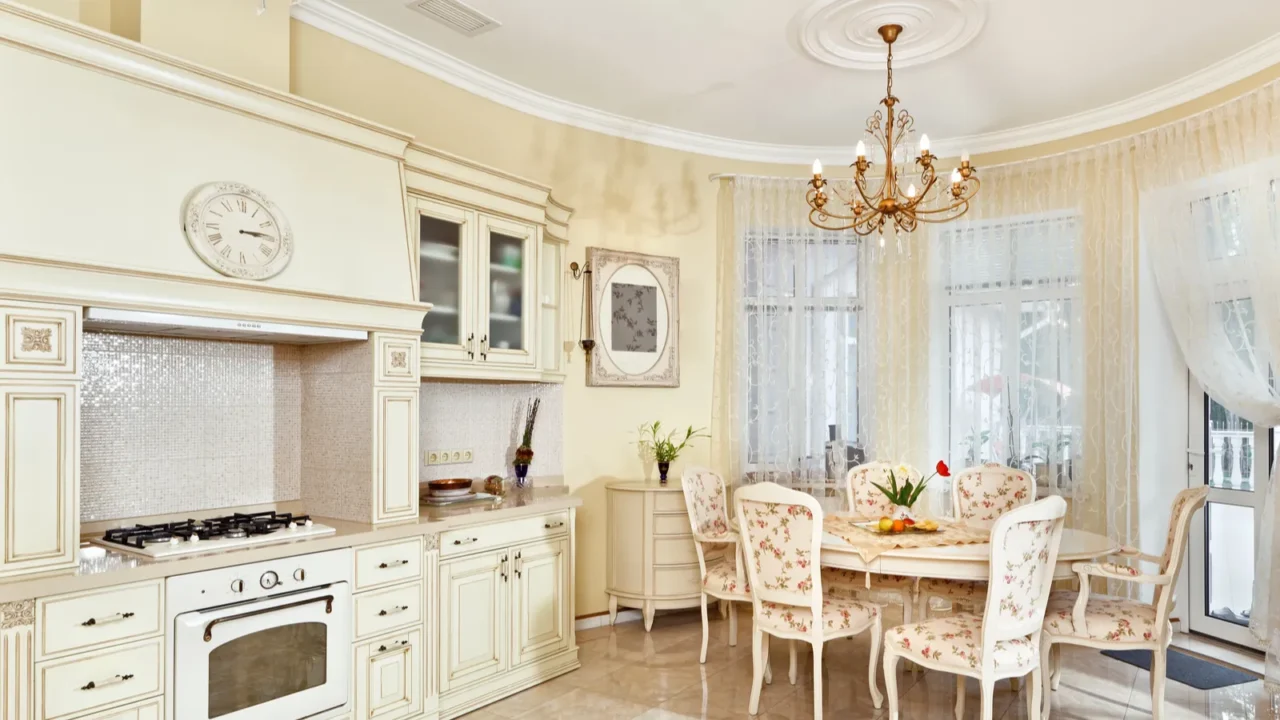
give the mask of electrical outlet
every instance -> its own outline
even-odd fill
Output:
[[[474,458],[474,452],[470,449],[455,449],[451,450],[430,450],[424,452],[424,462],[428,465],[459,464],[472,462]]]

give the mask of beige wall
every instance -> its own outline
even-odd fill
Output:
[[[289,37],[291,26],[289,15],[289,0],[267,0],[267,11],[258,15],[258,0],[141,0],[140,21],[141,42],[150,47],[278,90],[289,91]]]

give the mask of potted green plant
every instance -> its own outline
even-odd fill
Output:
[[[540,404],[540,398],[535,398],[530,403],[527,411],[521,444],[517,448],[515,452],[515,460],[513,464],[516,472],[516,486],[521,488],[527,486],[527,475],[530,464],[534,456],[534,452],[531,446],[533,432]]]
[[[660,420],[642,425],[639,429],[640,444],[643,449],[651,454],[657,463],[660,475],[660,482],[663,486],[667,483],[670,464],[687,448],[691,446],[691,441],[698,438],[709,437],[704,428],[698,429],[688,426],[681,438],[679,429],[663,434]]]

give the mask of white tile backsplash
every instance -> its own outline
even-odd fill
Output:
[[[299,498],[301,469],[301,355],[299,347],[209,340],[85,332],[83,345],[84,377],[81,410],[81,520],[88,522],[293,500]]]
[[[531,398],[541,398],[541,404],[532,443],[535,454],[529,476],[558,476],[563,474],[563,386],[558,384],[431,381],[422,383],[420,396],[421,436],[420,451],[425,453],[431,450],[473,450],[472,463],[427,466],[419,457],[420,479],[427,480],[455,477],[482,478],[492,474],[514,477],[512,462],[522,434],[526,409]]]

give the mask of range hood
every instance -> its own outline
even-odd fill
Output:
[[[368,331],[185,315],[91,307],[86,310],[82,325],[87,330],[166,336],[289,344],[313,344],[368,340]]]

